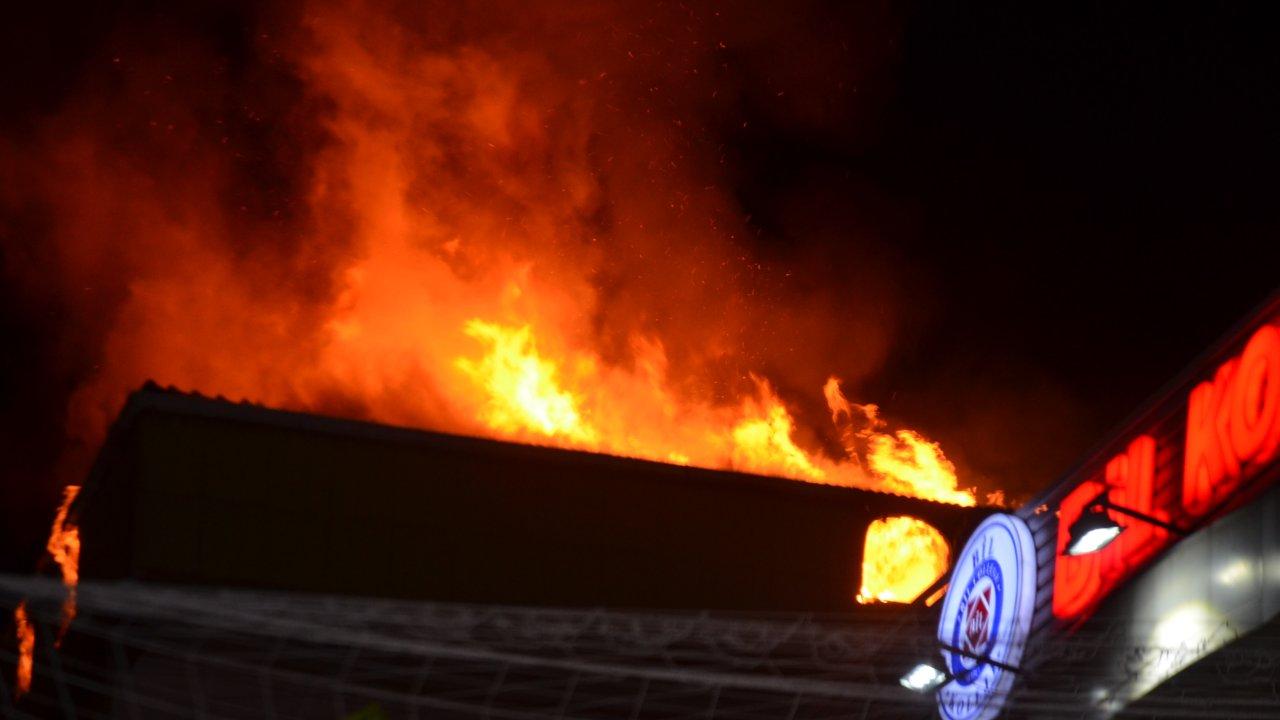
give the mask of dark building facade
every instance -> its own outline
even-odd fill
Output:
[[[149,387],[132,394],[72,510],[82,529],[82,576],[462,602],[538,605],[831,612],[855,610],[866,527],[876,518],[906,514],[937,527],[954,547],[987,511],[858,490],[457,436],[291,413]]]
[[[78,614],[61,642],[65,589],[53,578],[0,577],[0,601],[24,606],[35,630],[33,684],[21,700],[11,683],[19,655],[1,645],[0,712],[7,717],[254,718],[574,719],[704,717],[719,720],[918,717],[930,704],[896,684],[902,668],[930,650],[932,609],[922,604],[856,604],[867,528],[876,519],[910,514],[936,527],[954,550],[989,511],[860,490],[464,437],[286,412],[148,386],[131,395],[70,511],[81,538]]]
[[[918,718],[937,713],[931,697],[912,694],[896,682],[913,663],[950,652],[934,642],[936,607],[855,604],[866,528],[877,518],[911,514],[939,528],[956,554],[987,511],[869,492],[282,412],[148,386],[131,396],[71,511],[83,537],[81,612],[62,651],[51,641],[63,593],[57,582],[0,577],[0,597],[27,598],[39,626],[35,689],[19,703],[1,686],[0,705],[13,716],[202,717],[368,717],[560,719],[705,717],[720,720],[835,717]],[[1280,718],[1280,300],[1278,293],[1197,360],[1045,492],[1014,513],[1032,532],[1036,593],[1014,682],[992,710],[963,718]],[[1082,555],[1067,552],[1086,518],[1121,529],[1109,545]],[[366,703],[382,703],[390,715],[359,715]]]

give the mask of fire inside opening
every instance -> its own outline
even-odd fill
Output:
[[[949,569],[949,546],[940,532],[927,522],[910,516],[895,516],[875,520],[868,527],[865,538],[861,576],[861,586],[856,595],[857,602],[866,604],[876,602],[911,603],[936,583]],[[926,599],[931,603],[937,596]]]

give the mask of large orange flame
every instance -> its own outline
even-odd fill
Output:
[[[723,102],[711,77],[725,61],[717,16],[666,18],[688,41],[672,56],[657,15],[607,38],[594,31],[630,16],[580,18],[576,7],[523,8],[516,24],[505,11],[485,13],[371,1],[360,6],[311,0],[286,35],[261,35],[273,70],[312,114],[287,105],[276,130],[289,161],[261,157],[283,196],[268,214],[251,201],[263,167],[226,144],[238,137],[204,103],[235,95],[194,76],[171,82],[164,59],[125,53],[116,92],[91,99],[102,111],[69,113],[3,168],[0,201],[22,207],[49,208],[54,266],[32,286],[59,285],[94,328],[94,370],[71,397],[67,427],[75,447],[95,448],[128,391],[148,381],[291,409],[360,417],[383,422],[866,488],[968,505],[976,501],[937,444],[913,429],[888,426],[876,406],[850,403],[833,376],[822,389],[837,428],[814,424],[817,385],[834,370],[860,379],[885,358],[888,330],[858,318],[858,284],[818,292],[766,267],[739,239],[752,230],[733,194],[722,187],[725,157],[681,108]],[[69,587],[74,587],[74,527],[50,540]],[[100,287],[111,312],[89,300]],[[315,142],[288,143],[295,128]],[[672,93],[655,105],[652,92]]]
[[[59,645],[76,614],[76,596],[79,578],[80,537],[78,527],[66,519],[71,505],[79,493],[80,486],[69,485],[64,488],[63,499],[56,513],[46,547],[50,555],[58,566],[67,594],[62,604],[61,621],[55,646]]]
[[[80,538],[78,527],[67,519],[70,507],[80,491],[79,485],[67,485],[63,491],[63,498],[56,513],[46,545],[46,550],[58,566],[67,594],[62,603],[59,629],[53,647],[59,647],[77,612],[76,596],[79,579]],[[32,679],[35,632],[27,613],[26,599],[15,608],[14,617],[19,652],[14,694],[19,698],[28,692]]]
[[[860,588],[855,598],[861,603],[882,602],[911,602],[932,585],[949,569],[949,547],[939,531],[924,521],[908,516],[896,516],[874,520],[867,530],[864,549]]]
[[[732,464],[739,469],[805,480],[822,481],[828,477],[828,473],[819,467],[811,457],[796,444],[793,438],[794,423],[789,412],[764,381],[756,378],[760,396],[758,401],[752,398],[744,399],[743,418],[732,429],[734,448]]]
[[[841,430],[841,436],[851,459],[863,458],[874,489],[965,506],[977,505],[974,489],[960,489],[955,466],[947,459],[940,446],[913,430],[901,429],[891,433],[885,432],[886,422],[880,418],[878,406],[872,404],[862,405],[850,402],[842,393],[838,378],[833,377],[828,380],[823,389],[833,421]]]
[[[166,34],[128,31],[65,105],[20,141],[0,145],[0,203],[49,236],[14,256],[32,259],[5,269],[70,316],[61,346],[86,347],[86,369],[67,409],[69,446],[94,452],[129,391],[148,381],[290,409],[882,491],[964,505],[977,503],[938,444],[915,429],[889,424],[876,405],[850,402],[833,372],[857,383],[887,358],[895,303],[891,266],[853,280],[825,260],[773,266],[742,239],[760,233],[732,188],[734,159],[718,135],[747,125],[731,87],[734,13],[650,3],[615,10],[576,3],[415,3],[302,1],[244,48],[253,71],[181,36],[153,46],[138,39]],[[47,545],[67,588],[59,639],[75,616],[80,536],[66,515],[77,488],[68,487]],[[930,572],[947,557],[937,545],[883,542],[867,544],[893,563],[911,557]],[[901,599],[912,593],[866,586],[867,597]],[[822,420],[819,385],[835,427]]]
[[[479,418],[496,431],[509,434],[516,434],[526,431],[550,438],[561,438],[576,445],[595,447],[599,436],[594,428],[584,422],[578,397],[562,388],[557,378],[557,364],[538,355],[529,326],[509,328],[475,318],[465,325],[465,334],[489,344],[491,351],[479,361],[474,362],[467,358],[458,358],[456,364],[469,378],[483,389],[488,400],[481,411]]]
[[[973,491],[959,489],[956,471],[937,444],[908,429],[886,434],[876,406],[852,404],[843,394],[837,378],[829,378],[823,389],[834,422],[846,440],[846,457],[832,458],[804,450],[797,442],[794,418],[766,379],[750,375],[756,393],[745,396],[737,409],[675,402],[666,386],[665,357],[659,342],[636,343],[649,357],[634,370],[601,370],[605,363],[592,353],[578,352],[559,360],[542,354],[531,325],[506,326],[474,317],[463,324],[462,333],[480,342],[486,351],[477,358],[465,355],[454,358],[453,366],[469,381],[475,417],[490,433],[500,437],[567,446],[663,461],[700,464],[805,480],[862,487],[963,505],[976,503]],[[468,382],[457,386],[465,394]]]
[[[14,610],[15,631],[18,649],[18,658],[15,681],[15,697],[20,698],[30,690],[32,678],[35,637],[34,629],[29,619],[25,599]]]

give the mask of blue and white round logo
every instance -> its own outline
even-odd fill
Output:
[[[951,680],[942,686],[937,694],[941,716],[947,720],[989,720],[998,714],[1012,686],[1014,675],[1000,666],[1016,667],[1021,659],[1034,612],[1036,585],[1036,553],[1030,530],[1020,518],[1003,513],[986,518],[973,533],[955,562],[948,590],[942,606],[937,635]]]

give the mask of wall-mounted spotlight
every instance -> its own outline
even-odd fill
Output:
[[[939,669],[929,662],[920,662],[900,678],[900,684],[908,689],[924,694],[934,692],[946,683],[957,678],[945,669]],[[1014,673],[1020,672],[1019,668],[939,642],[937,646],[939,649],[977,661],[978,665],[962,673],[962,677],[974,671],[984,663]]]
[[[947,673],[927,663],[919,663],[900,679],[900,684],[907,689],[924,694],[933,692],[951,679]]]
[[[1186,536],[1189,531],[1146,514],[1112,503],[1107,496],[1107,491],[1104,491],[1086,505],[1080,516],[1069,528],[1069,540],[1065,551],[1067,555],[1076,556],[1099,551],[1111,543],[1125,529],[1110,516],[1108,511],[1113,511],[1182,536]]]

